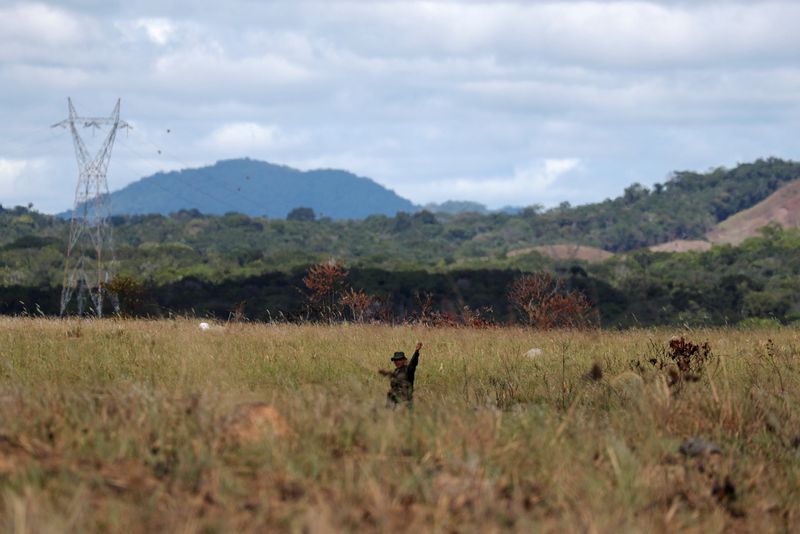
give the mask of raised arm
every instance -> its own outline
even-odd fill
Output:
[[[409,363],[409,369],[413,372],[417,365],[419,360],[420,351],[423,346],[421,342],[418,342],[415,347],[415,351]]]

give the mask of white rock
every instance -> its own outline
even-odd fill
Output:
[[[210,329],[210,325],[206,322],[203,322],[199,323],[199,328],[204,331],[208,330]]]
[[[542,356],[544,352],[541,348],[532,348],[526,352],[525,355],[530,358],[534,358],[537,357]]]

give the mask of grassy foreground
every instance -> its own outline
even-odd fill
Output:
[[[476,330],[370,326],[216,325],[203,333],[193,321],[87,321],[1,318],[0,323],[0,526],[8,532],[104,531],[146,532],[285,531],[438,531],[442,532],[545,531],[799,531],[800,523],[800,333],[797,329],[603,332],[539,332],[521,329]],[[676,333],[696,342],[709,340],[714,356],[699,381],[669,387],[667,373],[648,364]],[[417,340],[425,342],[418,374],[414,413],[384,409],[387,381],[376,373],[396,350],[410,351]],[[688,458],[678,451],[682,441],[697,435],[717,445],[722,453]],[[251,417],[239,405],[260,400],[276,409]],[[586,373],[598,362],[604,377],[594,380]],[[630,372],[633,359],[646,362],[636,376]],[[525,356],[535,346],[541,355]]]

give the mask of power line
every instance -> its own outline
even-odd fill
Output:
[[[169,153],[162,147],[158,145],[144,135],[134,132],[134,135],[141,137],[143,141],[151,145],[156,151],[159,156],[167,156],[171,159],[177,162],[185,168],[191,168],[192,165],[178,157],[173,153]],[[234,208],[234,211],[240,211],[241,207],[230,203],[215,195],[204,191],[194,183],[190,184],[180,178],[179,172],[175,171],[174,173],[177,180],[185,185],[218,202],[225,204]],[[232,194],[256,207],[259,210],[263,209],[263,205],[255,201],[240,191],[231,189],[223,184],[217,183],[218,187]],[[124,145],[143,159],[147,158],[140,154],[126,143],[123,142]],[[196,169],[208,177],[212,172],[207,169]],[[250,179],[246,175],[245,179]],[[211,176],[212,180],[215,177]]]
[[[179,198],[191,205],[194,201],[189,199],[178,192],[169,189],[165,187],[160,183],[155,180],[151,184],[172,196]],[[138,178],[141,174],[140,171],[134,169],[130,166],[123,163],[119,160],[115,160],[115,166],[117,167],[121,166],[129,171],[131,175]],[[113,211],[113,205],[112,208]]]
[[[30,129],[27,133],[17,131],[12,135],[4,136],[0,141],[1,146],[19,145],[40,144],[47,141],[48,142],[54,140],[58,136],[57,132],[52,131],[51,125],[46,127]]]
[[[190,183],[181,178],[179,172],[174,171],[174,178],[178,181],[194,191],[205,196],[218,203],[224,204],[230,207],[235,211],[240,211],[240,207],[231,203],[200,188],[195,184]],[[124,142],[122,144],[133,153],[142,159],[146,159],[146,157]],[[190,203],[194,203],[184,197],[180,197]]]

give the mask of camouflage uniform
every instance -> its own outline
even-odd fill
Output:
[[[409,406],[413,405],[413,388],[416,368],[419,360],[419,352],[417,349],[414,353],[408,364],[395,368],[393,371],[385,373],[390,377],[390,389],[387,395],[387,406],[394,407],[401,404],[405,404]]]

